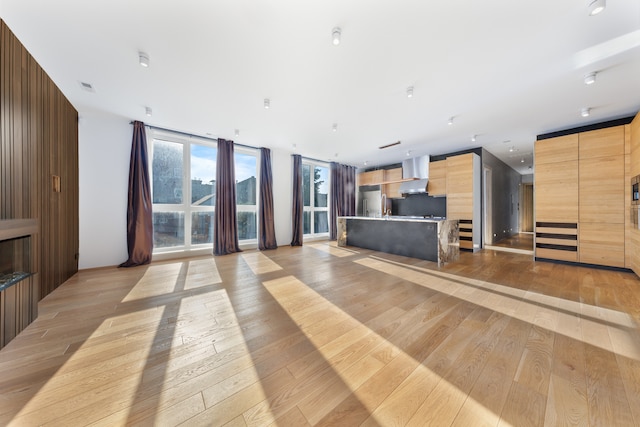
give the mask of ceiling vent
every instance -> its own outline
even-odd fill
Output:
[[[80,85],[83,90],[94,93],[95,91],[93,87],[90,83],[83,82],[79,82]]]

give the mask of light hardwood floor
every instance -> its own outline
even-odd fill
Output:
[[[622,426],[640,425],[640,280],[634,274],[533,261],[531,256],[495,251],[463,253],[459,262],[439,268],[434,263],[320,242],[295,248],[285,247],[265,252],[250,251],[221,257],[206,257],[155,263],[150,266],[127,269],[110,268],[81,271],[42,301],[38,319],[0,352],[0,425],[114,426],[118,425],[339,426],[485,426],[569,425]]]

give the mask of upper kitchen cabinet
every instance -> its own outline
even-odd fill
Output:
[[[481,166],[480,157],[474,153],[446,157],[446,171],[447,219],[459,219],[460,241],[460,247],[466,249],[477,250],[481,249],[481,205],[480,192]]]
[[[402,168],[396,168],[392,169],[388,169],[384,171],[384,183],[381,188],[383,194],[386,194],[387,198],[402,198],[403,196],[400,191],[400,186],[402,182]]]
[[[384,180],[384,170],[380,169],[377,170],[359,173],[357,176],[358,178],[358,186],[371,185],[377,185],[381,184]]]
[[[446,160],[436,161],[430,162],[429,167],[429,180],[427,189],[429,196],[446,196],[447,187],[447,173]]]

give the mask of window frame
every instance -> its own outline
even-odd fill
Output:
[[[331,175],[330,164],[326,162],[322,162],[317,160],[309,159],[302,157],[302,166],[309,165],[311,169],[309,176],[310,181],[309,186],[310,191],[309,198],[309,206],[303,206],[303,230],[304,228],[304,213],[309,212],[310,222],[310,228],[311,232],[307,234],[303,233],[303,242],[306,241],[328,238],[330,234],[329,231],[330,224],[329,209],[331,205]],[[327,171],[327,178],[326,182],[327,188],[327,207],[315,207],[315,197],[314,184],[313,180],[315,167],[325,168]],[[326,212],[327,216],[328,229],[326,232],[316,233],[315,230],[315,212]]]

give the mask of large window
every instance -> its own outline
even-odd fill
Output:
[[[154,131],[150,149],[152,161],[151,173],[152,182],[154,235],[154,252],[162,252],[178,250],[188,250],[207,247],[213,245],[214,222],[213,218],[216,198],[216,162],[217,150],[215,142],[206,139],[190,138],[182,138],[178,135],[158,131]],[[257,208],[256,203],[257,151],[249,149],[236,150],[235,159],[239,241],[246,243],[257,241]]]
[[[329,201],[329,169],[326,165],[304,161],[302,166],[303,172],[303,234],[308,236],[323,235],[327,235],[329,231],[328,211]]]

